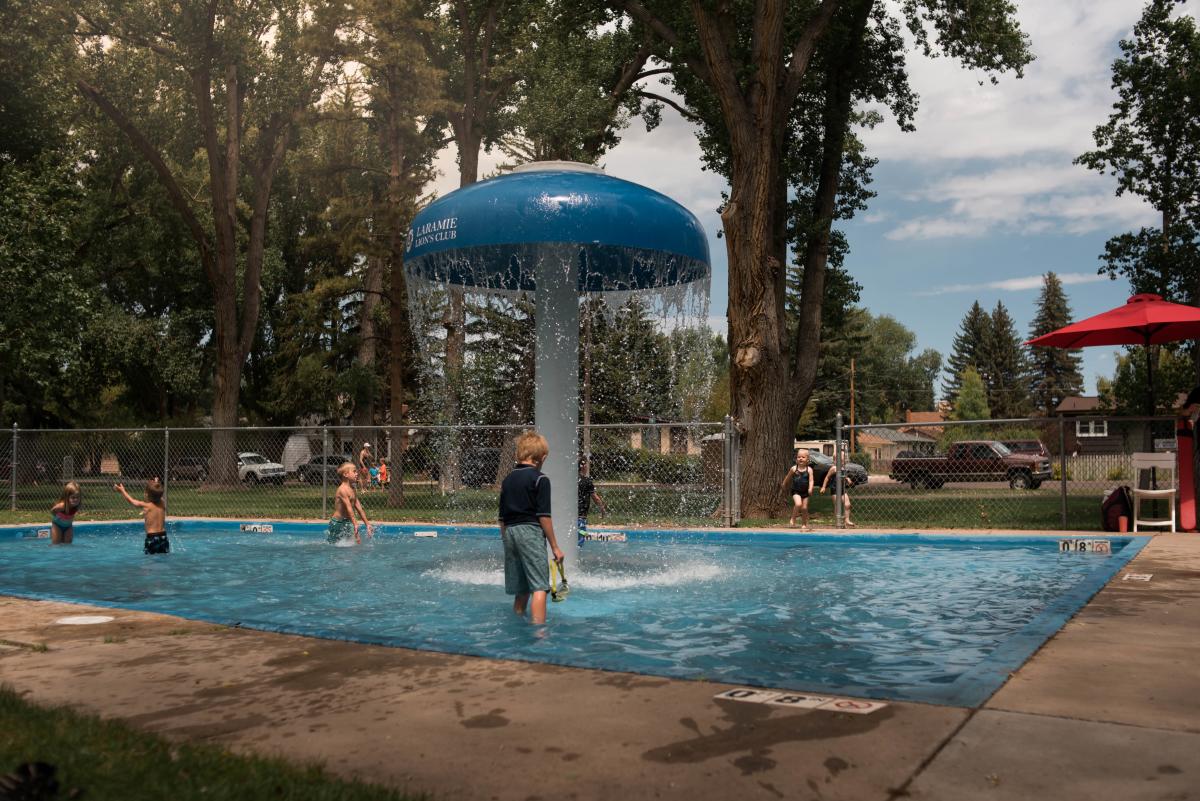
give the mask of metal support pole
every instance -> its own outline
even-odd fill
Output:
[[[732,451],[733,429],[731,416],[726,415],[724,419],[722,443],[722,456],[721,479],[722,499],[721,503],[722,513],[722,525],[726,527],[733,527],[732,488]]]
[[[162,481],[164,492],[165,493],[168,487],[169,479],[169,428],[163,427],[164,445]]]
[[[322,427],[322,461],[321,465],[322,487],[322,518],[326,520],[329,516],[327,512],[328,488],[328,471],[329,439],[327,427]]]
[[[1061,521],[1061,526],[1064,531],[1068,528],[1068,512],[1067,501],[1068,487],[1067,460],[1065,446],[1065,418],[1059,416],[1059,465],[1060,469]]]
[[[844,529],[843,488],[843,472],[842,467],[844,463],[842,442],[843,422],[843,414],[839,411],[836,416],[835,431],[835,447],[834,466],[836,470],[835,477],[835,496],[834,503],[836,528]]]
[[[11,511],[17,511],[17,496],[18,450],[18,424],[14,422],[12,428],[11,458],[10,467],[10,491]]]

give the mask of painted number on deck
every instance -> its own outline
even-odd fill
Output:
[[[866,700],[816,696],[804,694],[746,688],[738,688],[715,694],[715,699],[764,704],[772,706],[842,712],[854,714],[869,714],[886,707],[886,703]]]

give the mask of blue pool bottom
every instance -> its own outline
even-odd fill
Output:
[[[238,522],[184,521],[171,523],[172,553],[164,557],[142,556],[140,524],[78,524],[75,545],[50,548],[32,526],[0,529],[0,594],[168,613],[192,619],[286,633],[439,651],[804,691],[967,706],[980,705],[1145,545],[1147,537],[1113,537],[1112,555],[1059,553],[1056,537],[904,535],[799,535],[767,532],[629,531],[628,542],[587,543],[567,602],[550,606],[550,624],[542,631],[512,616],[503,593],[502,554],[496,529],[384,524],[378,537],[365,546],[341,548],[325,545],[323,525],[265,521],[271,532],[243,531]],[[417,538],[415,532],[433,530],[438,538]]]

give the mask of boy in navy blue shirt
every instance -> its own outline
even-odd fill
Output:
[[[539,471],[548,453],[547,440],[535,431],[527,431],[518,436],[516,442],[517,464],[502,483],[499,501],[499,520],[505,555],[505,593],[515,596],[512,610],[523,617],[532,594],[531,623],[544,624],[546,617],[546,596],[550,589],[549,562],[544,548],[548,541],[556,562],[564,557],[557,544],[551,517],[551,497],[550,480]]]

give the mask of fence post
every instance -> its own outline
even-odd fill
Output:
[[[730,527],[735,526],[742,522],[742,436],[738,432],[738,427],[732,416],[730,417]]]
[[[1059,459],[1060,465],[1061,527],[1064,531],[1068,529],[1068,511],[1067,502],[1068,488],[1067,459],[1065,449],[1065,418],[1059,415]]]
[[[12,428],[11,458],[10,467],[10,491],[11,511],[17,511],[17,484],[18,462],[17,456],[18,452],[18,424],[14,422]]]
[[[322,426],[322,461],[321,465],[322,485],[322,518],[328,518],[327,509],[328,458],[329,452],[329,448],[328,427]]]
[[[732,527],[731,480],[732,452],[731,417],[727,415],[723,419],[721,486],[722,498],[721,502],[722,518],[722,525],[726,527]]]
[[[836,528],[844,529],[843,490],[843,472],[841,468],[844,464],[842,447],[843,417],[840,411],[836,414],[835,431],[835,449],[834,466],[836,470],[835,477],[835,494],[834,503]]]
[[[163,466],[162,481],[164,492],[167,490],[169,481],[169,428],[164,426],[164,453],[163,455],[164,459]]]

